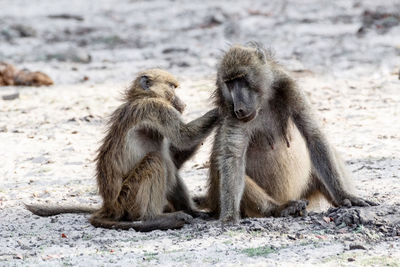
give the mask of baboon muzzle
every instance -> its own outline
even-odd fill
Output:
[[[255,118],[256,112],[254,108],[253,109],[254,103],[254,101],[251,96],[247,87],[243,87],[238,81],[237,83],[235,83],[232,91],[231,92],[232,97],[233,101],[233,107],[234,113],[237,119],[244,122],[247,122]]]

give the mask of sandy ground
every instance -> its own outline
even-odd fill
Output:
[[[396,1],[272,1],[243,1],[239,3],[224,1],[118,1],[34,1],[0,1],[0,60],[49,74],[56,81],[54,86],[44,88],[12,87],[0,88],[1,97],[19,92],[19,98],[8,101],[0,99],[0,239],[0,265],[70,265],[79,266],[102,265],[254,265],[297,265],[400,266],[400,83],[399,79],[400,31],[400,4]],[[107,116],[119,105],[119,96],[137,72],[145,68],[156,66],[166,68],[179,77],[183,85],[176,92],[189,105],[183,117],[189,121],[211,108],[209,96],[214,87],[215,63],[229,43],[257,40],[275,49],[276,56],[293,74],[309,97],[314,109],[318,111],[321,125],[332,144],[341,152],[353,177],[359,195],[381,203],[380,207],[331,210],[301,218],[283,218],[245,219],[236,227],[222,229],[218,223],[198,220],[178,231],[142,233],[96,229],[89,224],[87,215],[63,215],[46,218],[36,217],[24,209],[22,202],[100,204],[96,189],[93,159],[102,137]],[[192,194],[203,193],[208,170],[202,166],[207,161],[211,140],[207,141],[198,154],[184,166],[182,174]],[[62,14],[75,15],[69,18],[52,18],[48,16]],[[382,12],[383,16],[370,16],[370,12]]]

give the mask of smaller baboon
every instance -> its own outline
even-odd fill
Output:
[[[204,139],[209,135],[218,119],[218,109],[211,110],[201,117],[186,124],[182,121],[181,114],[185,106],[175,94],[175,89],[178,85],[177,80],[168,72],[158,69],[151,69],[141,73],[133,83],[125,95],[124,102],[111,116],[107,133],[98,151],[96,173],[99,192],[103,200],[102,207],[98,210],[79,207],[55,207],[27,205],[28,209],[37,215],[48,216],[62,213],[93,212],[90,222],[97,227],[124,229],[132,228],[138,231],[150,231],[156,229],[176,229],[181,227],[194,216],[200,216],[204,214],[196,210],[178,171],[184,162],[194,154]],[[167,209],[173,212],[164,213]]]
[[[216,106],[220,108],[221,122],[217,128],[210,161],[210,170],[207,196],[194,198],[201,208],[207,208],[223,222],[234,223],[242,216],[254,217],[298,215],[304,213],[308,202],[302,199],[311,199],[317,195],[322,195],[335,206],[361,206],[374,205],[375,203],[360,198],[351,193],[344,165],[336,152],[329,144],[312,115],[311,110],[304,95],[295,82],[271,56],[269,52],[255,44],[251,46],[233,46],[223,57],[219,64],[217,76],[217,87],[214,95]]]

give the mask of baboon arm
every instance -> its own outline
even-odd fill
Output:
[[[332,150],[324,136],[319,129],[317,125],[315,125],[314,119],[308,111],[308,108],[300,108],[302,109],[294,110],[293,119],[297,127],[305,139],[310,155],[311,161],[318,178],[328,190],[332,198],[335,205],[340,205],[347,198],[352,197],[349,193],[345,191],[343,184],[341,182],[340,172],[335,161]]]
[[[170,192],[168,192],[168,194],[167,198],[173,205],[176,210],[181,210],[190,214],[190,212],[193,208],[193,203],[191,198],[190,198],[188,190],[182,179],[179,175],[180,174],[176,174],[175,177],[175,184],[172,188]]]
[[[223,124],[219,130],[216,139],[219,149],[219,154],[217,158],[217,164],[220,175],[220,191],[221,211],[220,218],[222,222],[233,223],[237,223],[240,218],[240,204],[245,184],[245,153],[247,148],[248,140],[247,136],[244,135],[243,131],[240,127],[230,126]]]
[[[180,117],[176,110],[164,106],[158,110],[153,110],[152,115],[139,124],[146,128],[155,130],[167,138],[176,149],[183,150],[189,150],[196,146],[204,140],[212,130],[218,119],[218,109],[213,109],[202,116],[186,124],[182,122]]]
[[[71,213],[92,213],[96,212],[99,208],[92,207],[88,206],[54,206],[36,205],[24,204],[26,208],[34,214],[40,216],[52,216],[60,214]]]
[[[177,169],[180,169],[184,163],[188,160],[193,156],[200,146],[201,143],[198,144],[188,149],[182,150],[181,150],[174,146],[170,146],[170,150],[171,156],[175,165]]]
[[[167,198],[169,202],[173,204],[175,210],[182,211],[196,218],[196,217],[200,217],[204,219],[210,218],[209,217],[208,213],[203,212],[199,211],[195,208],[194,209],[194,204],[192,199],[186,186],[181,177],[177,173],[176,178],[176,184],[168,194]]]
[[[356,196],[346,190],[341,181],[347,177],[340,177],[343,173],[339,168],[339,164],[334,156],[334,152],[325,138],[318,128],[314,123],[315,123],[311,117],[307,117],[307,112],[294,114],[294,120],[296,125],[304,137],[309,151],[312,164],[318,178],[329,193],[334,205],[339,206],[374,206],[379,204],[372,201],[366,200]]]

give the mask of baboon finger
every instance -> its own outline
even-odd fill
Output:
[[[377,206],[377,203],[373,202],[374,201],[365,200],[361,198],[357,197],[352,197],[350,198],[344,199],[342,202],[342,206],[348,207],[355,206],[364,207],[373,206]]]

